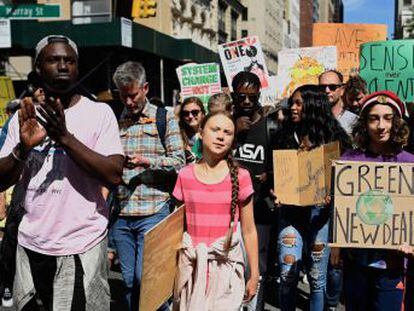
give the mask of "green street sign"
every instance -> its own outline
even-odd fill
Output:
[[[26,20],[30,19],[47,18],[60,18],[60,4],[29,4],[27,5],[0,5],[0,18],[13,19],[22,19]]]

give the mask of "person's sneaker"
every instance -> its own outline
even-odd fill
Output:
[[[14,307],[13,306],[13,299],[11,290],[7,287],[4,290],[3,296],[2,299],[2,306],[6,308]]]

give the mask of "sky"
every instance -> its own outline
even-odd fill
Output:
[[[344,5],[344,23],[361,23],[384,24],[388,24],[388,37],[391,38],[394,31],[394,6],[395,0],[342,0]]]

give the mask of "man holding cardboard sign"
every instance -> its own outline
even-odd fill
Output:
[[[404,272],[403,257],[394,250],[380,250],[385,249],[396,249],[405,242],[413,246],[412,228],[414,211],[410,202],[414,188],[413,179],[414,155],[401,150],[407,142],[409,130],[402,117],[405,113],[405,107],[397,95],[388,91],[380,91],[367,96],[362,101],[361,113],[354,130],[356,143],[359,149],[355,151],[345,153],[341,159],[346,161],[335,163],[335,174],[333,232],[334,246],[347,247],[370,248],[365,250],[349,249],[344,257],[344,281],[345,299],[347,310],[401,310],[403,295],[403,276]]]

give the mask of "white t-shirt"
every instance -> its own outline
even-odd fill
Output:
[[[106,235],[108,210],[104,199],[101,193],[102,184],[81,168],[58,146],[47,136],[43,143],[33,149],[30,153],[22,174],[22,181],[26,188],[25,201],[25,208],[26,212],[19,227],[18,236],[19,244],[38,253],[57,256],[83,253],[99,243]],[[66,124],[68,131],[89,148],[96,152],[105,156],[117,154],[123,154],[116,118],[109,106],[103,103],[94,102],[82,96],[77,104],[65,110]],[[0,157],[8,156],[19,141],[19,133],[18,114],[15,114],[11,121],[8,134],[5,143],[0,152]]]

